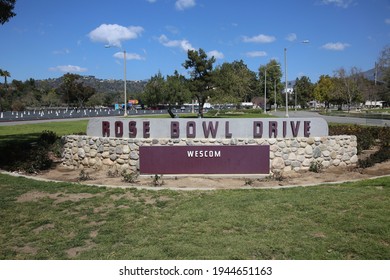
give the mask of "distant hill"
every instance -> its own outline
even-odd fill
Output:
[[[363,71],[363,76],[367,79],[373,81],[375,80],[375,68],[368,70],[364,72]],[[379,68],[378,67],[377,74],[377,81],[379,82],[383,82],[383,71]]]
[[[93,76],[82,76],[81,80],[85,86],[89,86],[95,88],[97,93],[101,92],[104,93],[112,93],[123,92],[124,88],[124,84],[123,80],[105,79],[100,79]],[[53,78],[41,80],[35,80],[36,84],[40,87],[43,87],[47,89],[57,88],[61,85],[63,78],[61,77],[59,78]],[[126,81],[127,93],[138,93],[142,92],[145,86],[148,81],[145,80],[141,81]]]

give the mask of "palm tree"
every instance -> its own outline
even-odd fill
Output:
[[[4,78],[4,82],[6,88],[7,86],[7,77],[10,77],[10,73],[8,71],[0,69],[0,76],[3,76]],[[2,111],[1,96],[0,94],[0,111]],[[0,93],[1,95],[1,91]]]
[[[11,74],[6,70],[4,70],[0,69],[0,76],[3,76],[4,78],[4,83],[6,87],[7,85],[7,77],[11,77]]]

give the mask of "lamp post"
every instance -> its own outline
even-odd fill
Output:
[[[276,106],[277,108],[276,97],[276,81],[274,78],[274,112],[278,111],[277,110],[277,109]]]
[[[126,79],[126,52],[125,50],[123,51],[124,55],[124,102],[125,100],[124,106],[125,104],[124,116],[127,116],[127,95],[126,82],[127,84]]]
[[[288,100],[287,83],[287,48],[284,48],[284,53],[285,71],[285,86],[286,104],[286,112],[285,116],[288,117],[289,117],[288,108]],[[308,40],[304,40],[300,42],[303,44],[308,44],[311,42]],[[295,97],[296,99],[296,96]],[[295,104],[296,106],[296,103]],[[296,111],[296,108],[295,109]]]
[[[266,97],[266,90],[267,78],[266,80],[267,74],[267,69],[266,67],[264,72],[265,72],[264,90],[264,112],[267,113],[267,109],[266,104],[267,106],[266,102],[267,104]]]
[[[286,108],[286,112],[285,117],[289,118],[288,109],[288,100],[287,83],[287,48],[284,48],[284,55],[285,71],[285,93],[286,99],[285,97]]]
[[[123,50],[124,62],[124,115],[126,118],[127,114],[127,97],[126,80],[126,50]],[[107,45],[104,47],[109,48],[111,47],[111,45]]]
[[[295,102],[294,111],[297,111],[297,89],[293,92],[295,92],[294,97],[295,95]]]

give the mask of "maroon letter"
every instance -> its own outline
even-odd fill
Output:
[[[148,121],[144,121],[143,124],[143,138],[149,138],[150,136],[150,122]]]
[[[311,129],[310,125],[311,121],[304,121],[304,137],[309,137],[310,135],[310,127]]]
[[[287,122],[285,121],[283,121],[283,138],[285,138],[287,134]]]
[[[194,121],[189,121],[188,123],[187,121],[186,132],[186,137],[189,138],[195,138],[196,136],[196,125]],[[189,131],[192,129],[192,132]]]
[[[215,127],[215,129],[212,122],[209,122],[208,126],[207,127],[205,120],[203,123],[203,129],[205,138],[208,138],[210,132],[211,132],[212,138],[216,138],[216,134],[218,129],[218,125],[219,123],[217,120]]]
[[[123,138],[123,125],[122,121],[116,121],[115,124],[115,137],[121,138],[122,136]]]
[[[254,121],[253,124],[253,138],[262,138],[263,130],[263,122],[261,121]]]
[[[103,121],[102,124],[102,133],[103,137],[110,137],[110,122],[106,121]]]
[[[229,121],[226,121],[225,126],[225,138],[232,138],[232,133],[229,132]]]
[[[291,124],[291,128],[293,136],[293,137],[297,137],[298,135],[300,125],[300,121],[297,121],[296,125],[295,126],[293,121],[291,121],[290,124]]]
[[[277,128],[278,124],[276,121],[270,121],[269,124],[269,138],[273,137],[272,136],[273,133],[274,135],[274,137],[277,138],[278,130]]]
[[[134,121],[130,121],[129,124],[129,138],[136,138],[137,133],[136,122]]]
[[[171,124],[171,138],[179,138],[180,133],[179,122],[175,121],[172,121]]]

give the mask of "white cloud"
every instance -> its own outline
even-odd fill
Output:
[[[195,6],[196,4],[195,0],[177,0],[175,4],[176,9],[179,10],[183,10],[191,8]]]
[[[297,35],[295,33],[291,33],[287,35],[286,40],[292,42],[297,40]]]
[[[60,72],[69,73],[67,72],[73,73],[86,72],[87,70],[87,68],[83,68],[79,66],[69,65],[62,65],[58,66],[49,68],[50,71],[56,72]]]
[[[254,51],[250,52],[247,52],[246,55],[248,57],[263,57],[267,56],[267,53],[264,51]]]
[[[212,50],[212,51],[207,52],[207,56],[210,57],[214,56],[215,59],[222,59],[224,58],[224,54],[223,53],[216,50]]]
[[[244,36],[243,38],[243,42],[250,43],[270,43],[275,41],[277,39],[273,36],[266,35],[262,34],[259,34],[259,35],[251,37]]]
[[[390,18],[386,18],[388,19],[385,19],[385,23],[388,24],[390,24]]]
[[[158,0],[145,0],[150,3],[154,3]]]
[[[88,35],[91,40],[95,42],[102,42],[107,44],[111,46],[121,47],[121,42],[126,40],[135,39],[145,30],[139,26],[132,26],[126,27],[115,24],[103,24],[98,27],[89,33]]]
[[[54,50],[52,53],[55,55],[65,55],[70,53],[69,49],[65,48],[66,49],[58,50]]]
[[[169,40],[167,36],[165,35],[161,35],[158,39],[160,43],[166,47],[176,47],[180,48],[184,51],[186,52],[189,50],[194,50],[194,49],[189,41],[185,39],[181,40]]]
[[[321,48],[328,50],[337,51],[342,51],[348,47],[351,46],[347,43],[335,42],[337,43],[328,43],[322,46]]]
[[[334,5],[338,7],[344,8],[348,8],[350,5],[354,3],[354,0],[322,0],[321,3],[325,5]]]
[[[145,60],[146,58],[138,54],[134,53],[127,53],[126,51],[126,60]],[[118,52],[113,55],[115,58],[122,59],[124,58],[124,53],[122,52]]]

